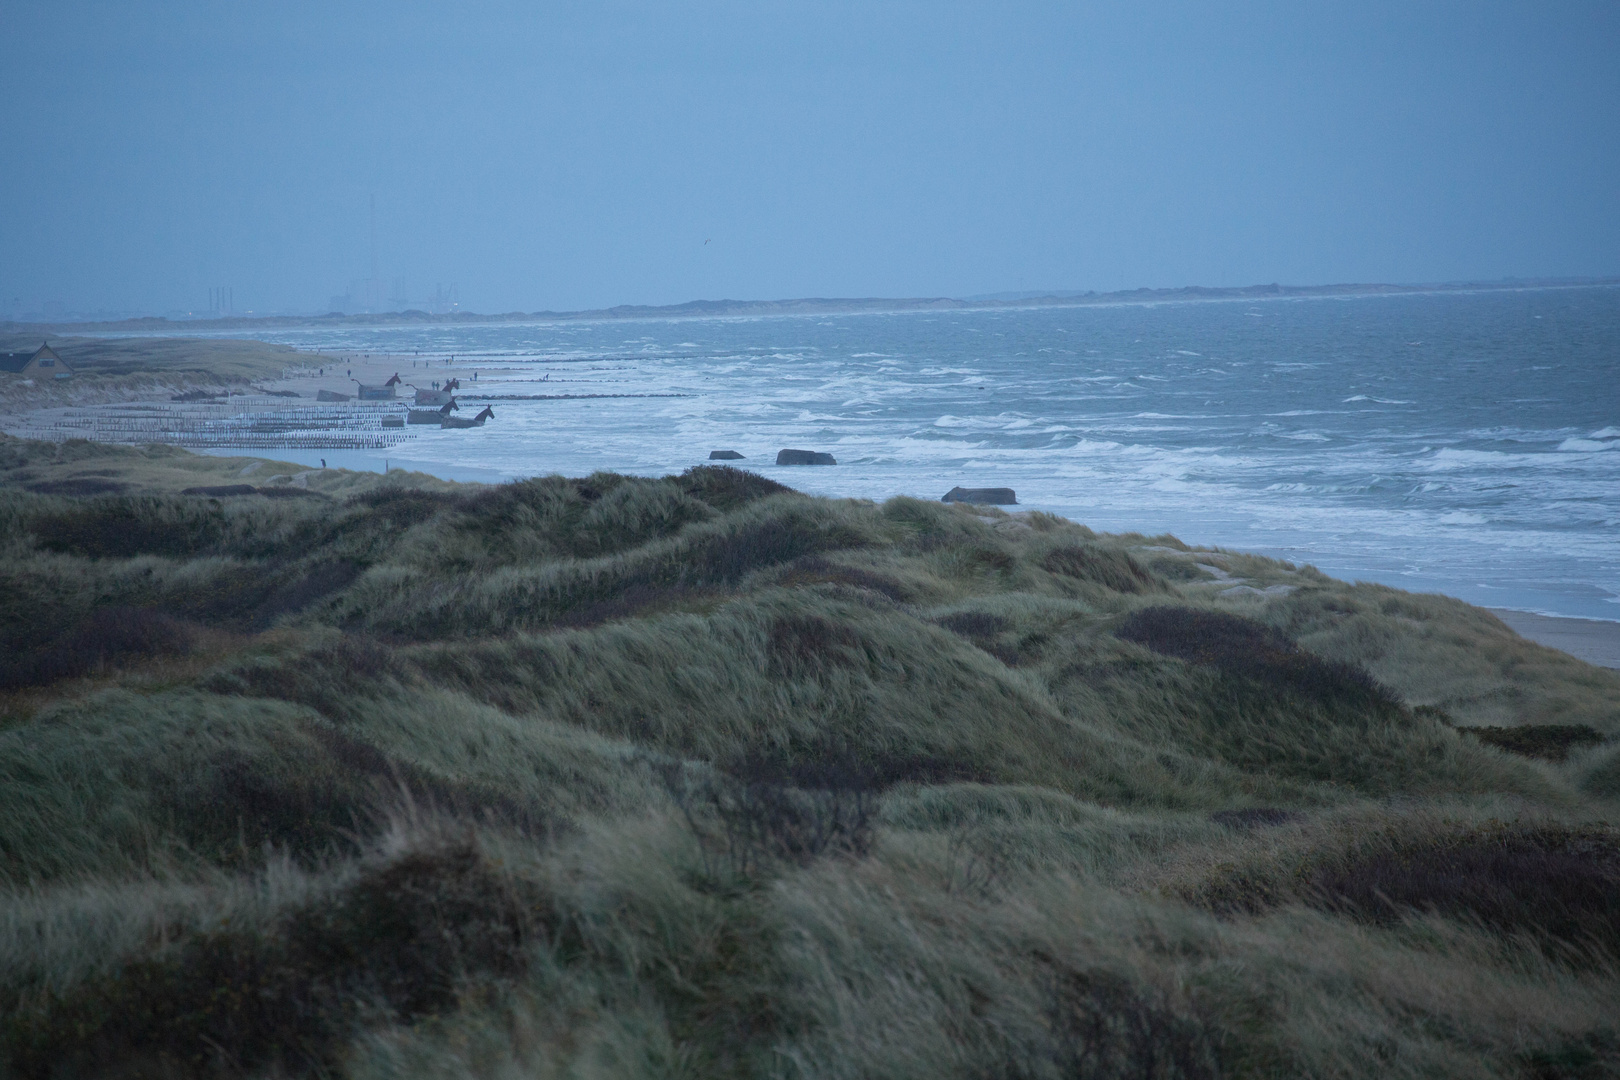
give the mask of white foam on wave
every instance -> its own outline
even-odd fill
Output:
[[[1411,370],[1408,350],[1369,351],[1345,384],[1341,367],[1309,338],[1223,338],[1220,318],[1173,331],[1201,349],[1172,350],[1133,323],[1109,329],[1111,314],[1083,310],[1058,314],[850,319],[687,322],[677,343],[653,348],[649,337],[618,338],[628,326],[576,325],[341,331],[351,351],[388,351],[391,344],[512,367],[510,382],[528,382],[543,369],[569,393],[680,393],[668,400],[638,398],[497,404],[498,423],[471,433],[413,432],[412,459],[486,463],[513,476],[610,468],[659,476],[698,463],[711,447],[734,447],[749,457],[742,464],[804,491],[876,498],[902,493],[934,498],[955,484],[1014,486],[1022,503],[1105,527],[1175,532],[1192,541],[1279,552],[1341,574],[1369,567],[1385,577],[1423,568],[1417,584],[1470,597],[1468,581],[1600,581],[1619,553],[1620,507],[1612,497],[1620,431],[1590,411],[1601,394],[1579,381],[1546,388],[1526,383],[1511,341],[1490,349],[1486,368]],[[1500,393],[1476,410],[1405,408],[1434,389],[1430,376],[1478,381],[1497,377],[1533,399],[1516,406]],[[785,445],[834,450],[841,466],[824,470],[777,469],[774,454]],[[956,323],[1009,329],[1023,319],[1017,341],[957,332]],[[1084,359],[1044,352],[1072,330],[1089,349]],[[1415,400],[1342,392],[1358,383],[1417,395]],[[321,348],[340,334],[300,331],[299,344]],[[1295,334],[1300,316],[1290,315],[1278,333]],[[1244,361],[1261,372],[1231,379]],[[1222,357],[1202,371],[1190,358]],[[1560,416],[1539,393],[1559,396]],[[1321,341],[1340,330],[1324,324]]]

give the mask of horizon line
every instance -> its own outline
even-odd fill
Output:
[[[1425,283],[1345,283],[1318,285],[1182,286],[1167,288],[1143,287],[1105,292],[1090,290],[1030,290],[977,294],[966,297],[804,297],[765,300],[699,299],[666,305],[621,304],[610,307],[561,311],[486,313],[459,311],[433,313],[414,308],[388,312],[240,315],[211,318],[172,318],[168,316],[135,316],[118,319],[41,322],[0,321],[0,330],[8,333],[80,331],[151,330],[158,326],[194,329],[249,329],[294,326],[555,322],[809,314],[872,314],[923,311],[961,311],[1047,307],[1104,306],[1126,304],[1351,297],[1620,286],[1620,276],[1523,278]]]

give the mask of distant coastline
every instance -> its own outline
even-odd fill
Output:
[[[972,298],[807,298],[772,300],[696,300],[674,305],[620,305],[602,309],[484,314],[464,311],[436,314],[414,309],[384,313],[255,316],[208,319],[173,319],[157,316],[98,322],[0,322],[0,333],[19,334],[78,332],[185,333],[308,327],[355,326],[448,325],[835,314],[893,313],[917,311],[950,311],[1222,301],[1256,301],[1272,299],[1352,297],[1620,286],[1620,278],[1554,278],[1420,284],[1365,283],[1304,286],[1274,284],[1233,287],[1142,288],[1109,292],[1054,292],[1050,294],[1003,294]]]

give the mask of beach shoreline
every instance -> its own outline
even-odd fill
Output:
[[[474,372],[502,368],[500,357],[424,355],[335,351],[306,352],[280,376],[253,380],[267,390],[293,390],[307,402],[320,390],[353,394],[358,380],[377,385],[396,373],[407,383],[420,379],[424,388],[452,377],[463,379],[463,390],[475,389]],[[188,385],[197,373],[189,373],[191,380],[173,373],[154,374],[148,384],[124,386],[90,385],[75,394],[70,386],[41,387],[35,394],[14,394],[0,402],[0,430],[23,437],[38,437],[43,426],[38,420],[65,409],[113,402],[166,399],[176,387]],[[1489,607],[1489,611],[1522,638],[1563,651],[1595,666],[1620,670],[1620,622]],[[365,471],[370,457],[381,461],[390,456],[433,473],[433,464],[413,460],[408,448],[353,452],[347,465]],[[447,469],[445,479],[492,481],[486,470]],[[246,456],[275,457],[260,448],[243,448],[236,452]],[[288,460],[318,460],[319,452],[294,453]],[[222,448],[197,448],[197,452],[218,456],[227,452]],[[410,402],[410,387],[405,387],[399,403]],[[326,455],[338,460],[345,452],[324,451]]]
[[[1551,616],[1509,609],[1488,608],[1488,610],[1522,638],[1566,652],[1587,663],[1613,669],[1620,669],[1620,622],[1559,616]]]

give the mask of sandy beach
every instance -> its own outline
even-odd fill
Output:
[[[1549,616],[1504,609],[1488,609],[1523,638],[1566,652],[1588,663],[1620,670],[1620,622]]]

